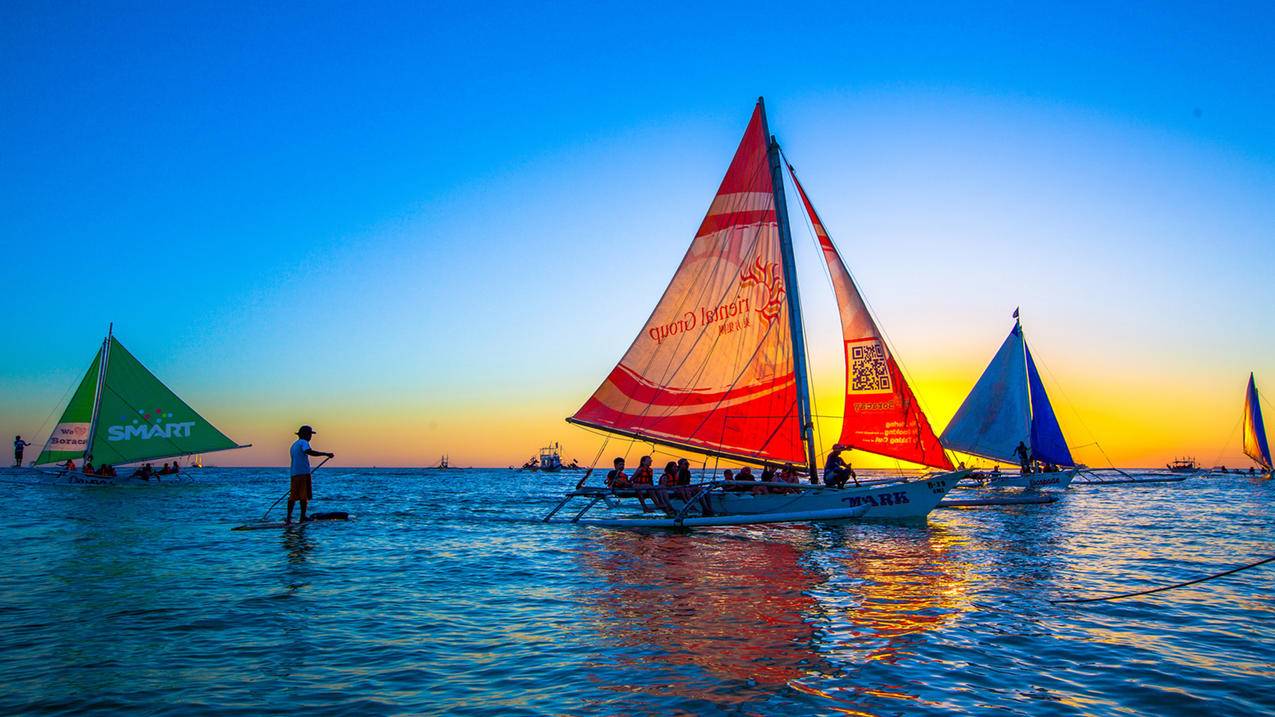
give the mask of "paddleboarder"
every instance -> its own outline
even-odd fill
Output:
[[[20,435],[16,435],[14,441],[14,467],[21,467],[23,462],[24,448],[32,444],[23,440]]]
[[[302,425],[296,433],[298,438],[290,447],[291,467],[291,486],[287,504],[287,514],[284,523],[291,523],[294,503],[300,501],[300,522],[307,522],[307,503],[312,497],[312,489],[310,456],[334,458],[334,453],[317,451],[311,448],[309,441],[316,432],[308,425]]]

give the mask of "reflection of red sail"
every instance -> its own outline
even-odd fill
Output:
[[[622,532],[600,534],[601,549],[582,552],[580,558],[612,585],[598,603],[599,619],[593,628],[614,645],[658,651],[658,658],[625,660],[624,664],[603,666],[612,677],[598,676],[619,689],[710,700],[722,706],[750,701],[819,669],[820,663],[811,646],[815,634],[806,617],[817,606],[808,593],[816,586],[814,576],[797,564],[802,550],[786,542],[762,540],[748,541],[702,535],[647,536]],[[737,685],[751,679],[757,686],[752,692]]]
[[[762,111],[759,103],[717,193],[689,249],[653,314],[614,370],[571,420],[609,431],[712,453],[755,459],[804,463],[797,411],[797,390],[782,259]]]
[[[839,442],[853,448],[942,469],[953,469],[952,463],[942,448],[882,336],[852,278],[790,165],[789,170],[815,231],[832,279],[841,317],[847,370],[843,427]]]

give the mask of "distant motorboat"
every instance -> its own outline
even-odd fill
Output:
[[[1170,472],[1192,474],[1200,472],[1201,468],[1193,457],[1188,457],[1184,458],[1177,458],[1165,466]]]
[[[455,471],[466,470],[463,468],[450,466],[448,455],[441,456],[437,465],[426,467],[422,470],[433,471]]]

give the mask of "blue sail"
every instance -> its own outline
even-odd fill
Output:
[[[1075,465],[1029,349],[1024,343],[1032,412],[1030,433],[1032,454],[1035,459],[1061,466],[1071,467]]]
[[[1246,392],[1245,407],[1243,419],[1243,451],[1264,469],[1269,471],[1272,467],[1272,459],[1269,447],[1254,376],[1250,373],[1250,379]]]
[[[1015,464],[1019,461],[1014,451],[1020,443],[1031,445],[1031,419],[1021,327],[1016,324],[940,437],[940,442],[948,449]]]

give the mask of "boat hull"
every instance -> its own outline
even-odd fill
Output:
[[[1068,488],[1078,473],[1080,469],[1070,469],[1070,470],[1020,475],[1006,475],[980,482],[980,487],[995,488],[1021,487],[1034,490],[1041,489],[1052,489],[1063,490]]]
[[[790,494],[766,494],[756,495],[740,492],[713,492],[709,498],[711,508],[716,515],[732,515],[751,516],[864,508],[863,513],[851,517],[857,520],[902,520],[923,518],[931,512],[943,498],[969,471],[942,474],[922,479],[835,488],[818,488]]]

